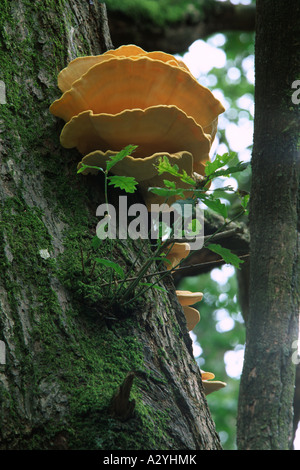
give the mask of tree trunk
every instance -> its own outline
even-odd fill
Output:
[[[300,5],[298,0],[287,3],[283,0],[273,1],[257,1],[255,120],[250,217],[250,304],[246,332],[246,345],[244,367],[241,379],[238,424],[238,449],[288,449],[292,435],[292,413],[295,377],[295,341],[298,337],[299,303],[299,235],[297,231],[297,196],[299,189],[299,136],[300,106],[292,100],[292,83],[299,77],[300,67],[299,40],[299,25]]]
[[[177,300],[172,278],[163,283],[169,294],[149,291],[130,313],[122,316],[119,310],[110,311],[101,301],[101,279],[90,278],[83,268],[97,222],[95,215],[97,206],[104,200],[101,177],[84,177],[75,173],[80,156],[77,151],[63,150],[58,140],[63,123],[49,113],[48,107],[60,94],[56,85],[57,73],[78,55],[100,54],[111,47],[104,5],[96,2],[70,0],[45,2],[22,0],[12,2],[4,0],[1,7],[0,39],[1,63],[0,76],[2,93],[0,97],[1,207],[0,234],[0,338],[2,363],[0,373],[0,449],[221,449],[220,443],[204,396],[199,369],[193,357],[191,343],[182,309]],[[135,242],[117,246],[114,255],[116,260],[127,264],[137,248]],[[147,244],[139,262],[149,257],[150,248]],[[3,347],[7,353],[3,361]]]

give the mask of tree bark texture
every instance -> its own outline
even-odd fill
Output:
[[[63,123],[49,113],[48,106],[61,95],[56,85],[57,73],[78,55],[99,54],[111,47],[104,5],[97,2],[68,0],[54,1],[4,0],[1,5],[0,34],[0,79],[6,90],[0,103],[1,207],[0,232],[0,339],[6,350],[6,363],[0,366],[0,449],[221,449],[203,391],[199,369],[193,357],[191,343],[182,309],[177,300],[172,279],[167,279],[163,285],[169,293],[148,292],[128,315],[124,315],[116,308],[112,312],[101,300],[101,279],[91,278],[82,268],[98,221],[95,216],[97,206],[103,202],[103,182],[101,177],[84,177],[75,173],[80,156],[76,150],[65,150],[60,146],[59,136]],[[132,259],[138,248],[138,241],[116,245],[114,258],[125,267]],[[146,245],[140,263],[150,255],[150,246]]]
[[[280,0],[276,2],[258,0],[257,4],[256,31],[256,52],[255,121],[250,214],[250,297],[249,316],[247,320],[245,360],[241,381],[238,423],[238,449],[289,449],[292,433],[292,413],[295,377],[295,341],[298,336],[299,308],[299,233],[296,228],[299,221],[299,210],[297,199],[299,192],[299,138],[300,106],[292,102],[292,84],[300,75],[300,27],[299,23],[300,5],[298,0],[287,2]]]
[[[130,12],[119,11],[118,9],[108,7],[110,29],[113,42],[116,47],[125,44],[131,43],[136,44],[148,51],[159,50],[173,54],[184,53],[194,41],[205,38],[217,32],[232,31],[254,31],[255,27],[255,5],[234,5],[229,1],[222,3],[215,0],[206,0],[200,3],[199,9],[191,4],[187,6],[186,14],[179,20],[161,25],[154,22],[152,18],[131,16]]]

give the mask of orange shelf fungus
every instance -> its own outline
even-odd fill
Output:
[[[203,296],[203,293],[199,292],[182,291],[177,290],[176,293],[179,303],[182,305],[185,316],[187,323],[187,327],[189,331],[193,330],[194,328],[200,320],[200,314],[198,310],[190,306],[202,300]]]
[[[218,117],[224,110],[223,106],[208,89],[198,83],[184,63],[173,56],[159,51],[147,52],[135,45],[125,45],[114,50],[110,50],[98,56],[79,57],[70,62],[58,75],[58,85],[63,95],[49,106],[51,113],[67,121],[61,133],[61,144],[67,148],[76,147],[84,157],[82,163],[101,161],[112,152],[118,152],[129,144],[138,145],[137,149],[133,156],[125,157],[123,166],[115,166],[111,169],[114,174],[137,176],[142,194],[148,207],[154,201],[161,204],[160,198],[148,195],[148,187],[162,185],[163,179],[154,174],[153,168],[149,169],[152,164],[157,162],[157,155],[166,155],[172,163],[176,162],[180,171],[185,170],[189,176],[196,178],[196,174],[204,175],[205,162],[209,160],[209,153],[217,129]]]
[[[215,136],[216,126],[215,120],[224,109],[221,104],[208,89],[199,84],[189,72],[178,66],[150,58],[145,55],[134,59],[130,57],[114,57],[92,66],[89,70],[73,83],[71,88],[64,93],[61,98],[57,100],[51,105],[50,110],[53,114],[67,121],[85,110],[92,110],[94,114],[116,114],[126,109],[145,109],[152,106],[161,105],[175,105],[189,116],[195,120],[211,138]]]
[[[144,158],[158,152],[165,152],[171,154],[179,152],[184,150],[192,154],[193,159],[189,174],[202,171],[202,165],[209,159],[210,142],[208,136],[204,134],[202,127],[175,106],[158,105],[144,109],[135,109],[125,110],[117,114],[94,114],[89,110],[83,112],[72,118],[63,128],[60,139],[62,146],[69,148],[75,147],[84,155],[99,149],[103,151],[111,150],[118,151],[130,143],[138,146],[134,154],[135,157]]]
[[[166,256],[166,259],[170,261],[165,263],[168,270],[170,270],[174,268],[180,261],[188,256],[190,252],[190,245],[187,243],[174,243],[174,244]]]
[[[192,307],[188,306],[183,306],[183,309],[187,324],[188,331],[192,331],[200,320],[200,314],[198,310]]]
[[[73,86],[71,85],[90,69],[92,66],[114,57],[130,57],[135,59],[145,55],[150,58],[159,60],[180,67],[189,72],[188,68],[182,61],[178,60],[173,56],[169,54],[160,51],[148,52],[137,46],[133,45],[124,45],[114,50],[110,50],[101,55],[79,57],[71,61],[66,68],[61,71],[58,76],[58,86],[62,92],[68,91]]]
[[[211,379],[215,379],[215,375],[214,374],[210,372],[206,372],[201,370],[202,381],[205,395],[207,395],[215,391],[219,390],[227,385],[225,382],[218,381],[214,381]]]
[[[204,371],[202,370],[200,370],[202,379],[202,381],[205,380],[210,380],[215,378],[215,375],[213,373]]]
[[[203,296],[203,292],[192,292],[188,291],[176,290],[176,294],[179,302],[182,306],[185,306],[192,305],[202,300]]]
[[[186,318],[188,330],[191,331],[196,325],[200,320],[200,315],[198,310],[189,306],[193,304],[202,300],[203,296],[203,293],[199,292],[181,291],[177,289],[176,293],[179,302],[182,306]],[[228,384],[224,382],[211,380],[215,378],[215,376],[212,372],[208,372],[201,370],[201,374],[205,395],[207,395],[224,387]]]

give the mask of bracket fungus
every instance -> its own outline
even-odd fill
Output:
[[[210,141],[204,133],[202,127],[175,106],[158,105],[144,109],[128,109],[114,115],[108,114],[95,114],[90,110],[84,111],[73,117],[64,127],[61,133],[60,140],[63,147],[68,148],[76,147],[83,155],[100,149],[104,152],[108,150],[119,151],[131,142],[138,146],[134,154],[138,158],[144,158],[158,152],[163,152],[171,154],[184,150],[192,154],[192,163],[189,173],[203,171],[203,164],[209,159]]]
[[[73,82],[71,88],[64,92],[62,97],[52,103],[50,110],[53,114],[67,121],[82,112],[88,110],[92,110],[94,114],[116,114],[126,109],[145,109],[152,106],[161,105],[174,105],[193,118],[204,130],[210,137],[215,135],[217,116],[225,110],[221,104],[206,87],[202,86],[188,71],[176,65],[150,58],[146,55],[137,58],[117,56],[110,58],[90,67],[80,78]]]
[[[187,327],[189,331],[193,330],[194,328],[200,320],[200,314],[198,310],[190,306],[202,300],[204,294],[200,292],[195,292],[176,290],[176,294],[179,302],[183,309],[187,324]]]
[[[192,307],[188,306],[183,306],[183,311],[186,319],[187,325],[188,330],[191,331],[193,330],[200,320],[200,314],[198,310]]]
[[[206,396],[207,395],[213,392],[225,387],[227,384],[224,382],[211,380],[215,378],[214,374],[210,372],[206,372],[201,370],[202,383],[204,388],[204,392]]]
[[[203,292],[193,292],[180,290],[176,290],[176,294],[179,302],[182,306],[185,306],[192,305],[202,300],[203,296]]]
[[[179,243],[175,242],[166,256],[166,258],[169,262],[165,263],[168,270],[172,269],[180,263],[180,261],[188,256],[190,252],[190,245],[187,243]]]
[[[63,95],[51,104],[50,112],[66,122],[61,133],[60,142],[64,148],[76,148],[83,156],[78,166],[87,165],[105,167],[107,160],[130,144],[137,145],[135,153],[126,157],[113,166],[112,173],[121,176],[134,176],[139,183],[140,191],[149,210],[152,203],[162,203],[160,197],[149,192],[148,188],[152,186],[163,186],[164,175],[159,175],[155,167],[162,156],[167,156],[171,164],[176,164],[180,172],[184,171],[197,181],[205,174],[204,170],[217,129],[218,117],[225,110],[222,104],[214,96],[210,90],[198,83],[184,63],[173,56],[159,51],[147,52],[137,46],[129,44],[96,56],[79,57],[70,62],[58,75],[58,85]],[[199,311],[190,306],[202,299],[203,294],[183,291],[177,291],[178,299],[183,308],[189,330],[193,329],[200,319]],[[166,257],[169,261],[167,269],[172,270],[180,261],[188,256],[191,246],[187,243],[174,243]],[[225,386],[224,382],[210,381],[215,374],[202,372],[203,383],[206,394]],[[97,173],[97,169],[84,169],[83,174]],[[176,178],[168,174],[168,179],[176,182]],[[135,403],[130,403],[129,416]],[[181,189],[186,187],[180,182]]]
[[[73,83],[89,70],[89,68],[110,58],[117,57],[130,57],[135,59],[145,55],[150,58],[155,59],[178,66],[188,71],[189,71],[188,67],[181,61],[169,54],[159,51],[147,52],[138,46],[129,44],[130,45],[124,45],[114,50],[110,50],[100,55],[94,56],[87,56],[79,57],[71,61],[66,68],[61,71],[58,76],[58,85],[61,91],[64,92],[70,89]]]
[[[178,300],[182,307],[185,315],[188,330],[191,331],[196,325],[200,320],[200,315],[198,310],[190,306],[202,300],[203,296],[203,292],[193,292],[180,290],[176,290],[176,293]],[[206,372],[200,369],[205,395],[207,395],[224,387],[227,385],[225,382],[218,381],[214,381],[215,375],[211,372]]]
[[[207,88],[199,84],[184,63],[173,56],[159,51],[147,52],[135,45],[125,45],[114,50],[110,50],[100,55],[75,58],[58,74],[58,86],[63,93],[61,97],[52,103],[50,107],[51,113],[67,121],[61,133],[61,144],[67,148],[76,147],[84,157],[82,161],[87,162],[93,161],[95,165],[109,155],[107,152],[118,152],[130,143],[138,146],[134,155],[124,159],[124,165],[112,167],[112,172],[124,171],[123,175],[135,176],[140,185],[142,194],[148,207],[154,201],[161,202],[159,198],[148,192],[148,187],[162,184],[162,179],[155,179],[151,165],[157,161],[157,155],[164,154],[171,160],[175,160],[180,170],[184,169],[189,176],[204,175],[205,162],[209,160],[209,153],[217,128],[218,116],[225,110],[222,105]],[[133,160],[136,161],[136,172]]]

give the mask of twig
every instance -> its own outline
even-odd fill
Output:
[[[181,271],[187,269],[189,269],[193,267],[199,267],[213,265],[221,263],[219,262],[224,262],[223,258],[218,259],[220,260],[215,260],[210,262],[206,262],[188,265],[189,266],[183,266],[175,267],[169,270],[164,270],[149,274],[146,274],[141,277],[141,279],[150,278],[154,276],[175,272]],[[141,276],[135,276],[137,277],[128,278],[127,281],[131,281],[136,280],[136,279]],[[250,256],[249,254],[247,254],[239,256],[239,258],[246,258]],[[99,286],[100,287],[104,287],[110,284],[108,283],[104,283]]]
[[[166,244],[173,243],[186,243],[193,242],[199,239],[203,238],[204,243],[208,241],[212,238],[212,235],[208,235],[203,237],[185,238],[177,239],[171,238],[173,239],[169,238],[165,241]],[[242,232],[242,228],[237,227],[236,228],[225,231],[218,233],[213,234],[213,239],[217,240],[230,237],[235,234],[241,232]]]

